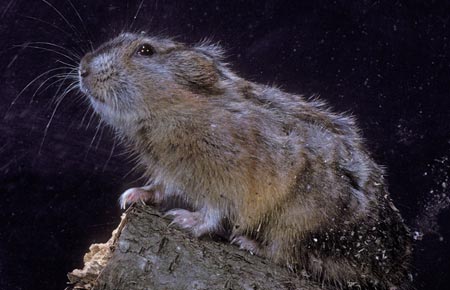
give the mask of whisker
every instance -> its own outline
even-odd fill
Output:
[[[62,32],[66,35],[68,36],[72,36],[71,35],[68,31],[62,29],[56,25],[47,21],[31,16],[30,16],[19,14],[19,16],[33,20],[46,24]]]
[[[84,161],[85,161],[89,152],[92,147],[93,143],[94,143],[99,131],[101,126],[101,122],[98,122],[95,133],[89,145],[84,157]]]
[[[137,171],[137,169],[142,165],[138,163],[134,163],[136,164],[124,175],[122,179],[125,179],[131,175],[132,173]],[[142,177],[140,177],[136,180],[138,180]]]
[[[72,82],[67,86],[66,86],[65,90],[60,94],[58,93],[59,91],[56,92],[52,99],[53,102],[54,100],[58,101],[61,99],[70,92],[77,88],[78,88],[78,86],[77,82]],[[62,79],[61,78],[61,83],[59,87],[62,87],[62,85],[66,80],[66,78]]]
[[[63,67],[60,67],[56,68],[50,69],[43,73],[39,75],[29,82],[18,94],[13,100],[10,105],[7,111],[7,114],[10,110],[15,104],[19,98],[31,85],[44,76],[54,71],[65,69],[67,69]]]
[[[92,121],[95,115],[95,111],[93,110],[91,114],[90,118],[87,125],[85,129],[86,130],[89,128]]]
[[[42,92],[46,91],[48,88],[59,82],[65,81],[59,78],[59,77],[64,75],[66,74],[58,74],[49,77],[40,84],[33,94],[30,99],[30,104],[34,101],[34,97],[38,94],[39,90],[50,80],[56,78],[57,78],[57,80],[52,82],[48,85],[46,86]]]
[[[73,4],[71,0],[66,0],[70,5],[73,9],[75,13],[80,21],[82,25],[87,37],[88,37],[88,41],[90,45],[91,50],[94,50],[93,44],[91,39],[92,39],[90,34],[86,27],[82,18],[75,6]]]
[[[73,90],[77,86],[73,86],[68,89],[66,89],[62,95],[62,97],[58,99],[55,106],[53,110],[50,118],[46,125],[45,129],[44,130],[44,134],[41,142],[39,148],[38,155],[40,155],[41,151],[47,135],[48,133],[49,128],[57,111],[65,96]]]
[[[11,6],[14,1],[15,0],[10,0],[9,2],[3,10],[2,15],[1,13],[1,17],[3,20],[8,11],[11,7]]]
[[[56,62],[62,64],[66,65],[66,67],[73,69],[78,69],[78,64],[71,64],[69,63],[58,59],[57,61],[56,59]]]
[[[72,81],[71,84],[74,83],[78,82],[77,78],[74,75],[72,80],[71,78],[73,76],[67,76],[67,74],[63,73],[53,76],[58,79],[48,85],[41,91],[43,92],[47,90],[54,85],[60,82],[65,82],[63,81],[69,80],[71,79]],[[34,98],[34,95],[33,96]]]
[[[65,81],[66,79],[67,81],[68,75],[67,73],[64,78],[63,79],[63,80],[58,87],[58,88],[55,93],[55,94],[52,99],[52,101],[56,98],[57,98],[58,95]],[[67,91],[67,88],[66,89]]]
[[[103,167],[102,168],[102,172],[104,172],[105,171],[107,166],[113,155],[114,149],[115,151],[116,143],[116,138],[113,138],[113,143],[112,148],[108,157]]]
[[[60,60],[56,60],[56,62],[64,65],[71,69],[78,70],[78,65],[74,65]],[[78,78],[78,74],[74,74],[77,76]]]
[[[81,128],[83,125],[85,119],[91,109],[89,106],[88,106],[84,114],[83,115],[83,116],[79,125],[77,129],[81,129]]]
[[[135,14],[129,28],[131,30],[140,11],[143,5],[144,0],[141,0],[141,1]]]
[[[78,63],[77,59],[73,58],[68,55],[54,49],[52,49],[44,47],[28,45],[27,48],[29,47],[30,48],[39,49],[45,51],[52,52],[59,55],[64,57],[74,62],[74,63]],[[17,45],[14,47],[22,47],[22,45]]]
[[[129,0],[127,0],[126,3],[126,9],[125,14],[126,12],[125,19],[124,27],[127,31],[128,29],[128,24],[129,18],[130,14],[129,16],[130,11],[129,6]]]
[[[40,155],[43,145],[45,141],[46,135],[47,137],[48,130],[53,119],[57,110],[59,107],[61,103],[62,102],[57,102],[55,107],[48,122],[47,123],[46,128],[45,126],[43,138],[40,144],[39,148],[38,155]]]
[[[84,105],[85,100],[84,96],[85,98],[84,94],[81,93],[80,90],[79,84],[76,84],[77,91],[72,94],[72,98],[71,101],[78,106],[80,105]]]
[[[71,84],[61,95],[57,97],[57,102],[61,102],[69,93],[76,89],[77,89],[77,84]]]
[[[104,130],[105,127],[103,126],[101,126],[101,129],[97,143],[95,147],[96,152],[97,151],[103,136]]]
[[[71,28],[74,33],[75,34],[76,34],[79,40],[82,41],[82,37],[80,33],[67,19],[54,5],[45,0],[40,0],[43,2],[53,9],[64,21],[68,26],[70,28]]]
[[[75,89],[79,88],[77,83],[71,83],[63,92],[62,94],[56,97],[56,101],[62,100],[66,95]]]
[[[78,66],[79,61],[80,57],[79,55],[72,51],[59,45],[47,42],[28,42],[23,44],[12,46],[15,47],[20,47],[23,49],[28,48],[28,47],[45,51],[48,51],[64,57],[74,63],[74,64],[70,63],[57,59],[56,62],[59,63],[64,64],[67,68],[76,69]],[[43,45],[48,45],[52,47],[55,47],[64,51],[65,52],[58,51],[58,50],[40,46],[36,46],[40,44]],[[72,55],[67,55],[70,54]]]
[[[47,45],[61,49],[62,51],[67,53],[69,54],[76,59],[80,59],[81,57],[80,55],[73,51],[65,47],[54,43],[49,42],[45,42],[42,41],[38,42],[28,42],[29,44],[34,45]]]

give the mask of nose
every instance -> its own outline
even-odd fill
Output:
[[[79,71],[79,75],[83,78],[87,77],[89,74],[89,70],[86,68],[80,68]]]
[[[92,57],[92,55],[91,53],[87,53],[82,59],[80,63],[79,70],[78,69],[79,75],[80,77],[85,78],[90,75],[90,68],[89,68]]]

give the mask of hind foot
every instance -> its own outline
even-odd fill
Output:
[[[181,228],[189,230],[194,236],[199,237],[207,233],[213,232],[217,226],[215,220],[210,218],[210,214],[200,211],[196,211],[192,212],[187,210],[181,209],[174,209],[166,212],[164,216],[168,216],[173,218],[173,219],[170,225],[175,224]]]

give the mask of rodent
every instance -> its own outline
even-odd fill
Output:
[[[167,211],[174,223],[198,236],[222,231],[226,225],[230,228],[230,241],[245,249],[296,270],[304,270],[317,279],[343,288],[406,289],[411,250],[409,230],[389,197],[382,167],[374,162],[364,145],[353,118],[331,112],[323,102],[245,80],[233,72],[224,62],[222,50],[216,45],[206,43],[190,46],[165,38],[149,36],[145,34],[123,33],[82,57],[79,67],[79,86],[103,121],[110,125],[135,153],[148,181],[143,187],[129,189],[121,195],[121,207],[139,201],[146,201],[157,204],[175,197],[185,200],[195,210],[175,209]]]

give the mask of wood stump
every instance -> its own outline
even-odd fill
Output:
[[[195,289],[295,289],[312,290],[327,289],[301,275],[293,273],[284,268],[265,259],[240,250],[226,241],[215,241],[211,237],[195,238],[188,233],[170,225],[170,220],[163,217],[159,211],[149,206],[141,205],[134,205],[126,211],[118,227],[113,233],[111,238],[106,244],[93,244],[84,258],[85,265],[83,270],[75,270],[68,274],[69,281],[67,289],[106,290]]]

